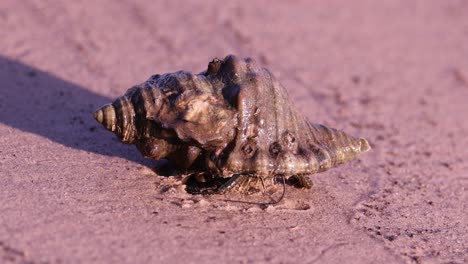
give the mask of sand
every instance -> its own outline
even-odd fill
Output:
[[[0,3],[0,262],[9,263],[468,263],[468,120],[468,3],[462,0],[444,1],[234,1],[227,3],[216,1],[69,1],[7,0]],[[154,172],[155,162],[143,159],[133,146],[125,146],[93,120],[92,111],[153,74],[180,70],[203,71],[210,59],[228,54],[252,57],[272,71],[288,90],[293,101],[308,120],[344,130],[351,134],[369,139],[373,149],[353,162],[313,176],[314,186],[311,190],[286,189],[286,197],[277,205],[263,206],[224,201],[230,196],[195,196],[185,193],[182,182],[183,176],[165,177]],[[253,195],[239,198],[262,201],[265,197]]]

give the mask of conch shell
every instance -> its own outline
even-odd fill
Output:
[[[220,179],[227,179],[214,188],[207,189],[187,188],[191,193],[218,193],[226,191],[237,185],[251,184],[250,178],[268,179],[279,176],[296,179],[301,187],[311,188],[312,184],[307,175],[321,172],[351,160],[371,148],[365,139],[353,137],[341,131],[321,125],[309,123],[292,105],[285,89],[267,69],[261,67],[251,58],[243,59],[230,55],[223,60],[215,59],[210,62],[206,71],[196,74],[185,71],[151,76],[147,81],[133,87],[112,103],[99,108],[94,114],[95,119],[108,130],[114,132],[123,143],[134,144],[144,156],[155,160],[166,159],[173,163],[179,170],[198,175],[203,174],[205,179],[216,181]]]

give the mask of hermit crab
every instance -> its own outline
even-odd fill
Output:
[[[341,131],[318,124],[309,123],[294,107],[288,97],[286,90],[267,69],[261,67],[251,58],[243,59],[230,55],[222,59],[213,59],[206,70],[198,74],[185,71],[153,75],[146,81],[129,89],[125,94],[109,104],[103,106],[94,113],[94,118],[108,130],[114,132],[121,142],[135,145],[144,156],[156,160],[165,159],[171,162],[180,172],[191,175],[187,190],[191,193],[222,193],[232,189],[245,189],[257,182],[279,177],[293,181],[297,186],[308,188],[312,186],[309,175],[327,170],[335,166],[350,161],[371,148],[364,138],[355,138]]]

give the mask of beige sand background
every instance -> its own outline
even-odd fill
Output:
[[[461,0],[437,1],[232,1],[224,3],[217,1],[81,1],[1,0],[0,5],[0,263],[393,263],[468,263],[468,2]],[[295,103],[311,121],[326,124],[369,139],[374,149],[354,162],[314,176],[315,187],[303,192],[288,187],[285,199],[278,205],[265,207],[222,201],[222,196],[192,196],[185,193],[179,177],[164,177],[153,172],[154,163],[143,159],[134,147],[122,145],[91,118],[93,110],[123,93],[132,85],[143,81],[153,74],[180,70],[203,71],[210,59],[229,54],[252,57],[271,70],[286,87]]]

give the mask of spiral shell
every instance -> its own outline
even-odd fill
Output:
[[[341,131],[318,124],[311,124],[293,107],[284,88],[267,69],[260,67],[252,58],[240,59],[231,55],[222,60],[215,59],[209,63],[207,70],[198,74],[182,71],[160,75],[154,75],[145,82],[135,86],[113,102],[98,109],[94,114],[95,119],[108,130],[114,132],[122,142],[136,145],[140,152],[146,157],[154,159],[167,159],[173,162],[180,170],[210,174],[212,178],[228,178],[234,175],[265,178],[279,175],[287,177],[296,176],[304,187],[311,187],[304,175],[314,174],[351,160],[371,148],[365,139],[353,137]],[[230,189],[236,182],[232,181],[218,190]]]

